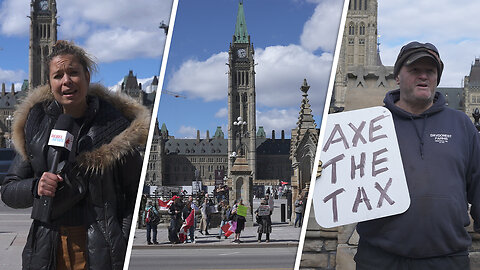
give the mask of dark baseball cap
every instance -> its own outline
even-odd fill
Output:
[[[417,60],[424,57],[428,57],[434,60],[437,67],[437,85],[439,84],[444,65],[440,58],[438,50],[433,44],[429,43],[422,43],[414,41],[403,46],[400,51],[394,66],[394,77],[397,77],[400,71],[401,67],[405,65],[407,66],[411,64]]]

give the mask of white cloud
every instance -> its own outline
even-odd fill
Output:
[[[290,45],[288,46],[278,46],[268,47],[264,50],[256,49],[256,63],[259,63],[256,67],[257,76],[256,81],[257,105],[272,107],[278,107],[299,106],[302,97],[300,87],[303,83],[305,77],[312,89],[309,94],[312,106],[314,106],[316,111],[320,111],[323,106],[331,68],[332,54],[325,53],[319,56],[313,54],[301,47],[296,45]]]
[[[301,99],[301,93],[299,89],[305,77],[312,88],[310,99],[315,101],[311,103],[319,114],[322,109],[331,68],[332,55],[327,53],[318,56],[297,45],[274,46],[263,49],[256,49],[256,84],[257,106],[278,107],[298,106]],[[227,98],[227,77],[226,72],[228,68],[225,64],[229,56],[225,51],[214,55],[204,61],[200,61],[191,59],[183,63],[179,69],[174,73],[168,83],[168,91],[184,93],[190,98],[200,98],[207,101],[221,100]]]
[[[0,33],[8,35],[25,36],[29,34],[30,19],[26,16],[30,16],[30,1],[22,0],[24,1],[12,0],[3,0],[0,7]]]
[[[168,23],[172,5],[172,1],[162,1],[138,0],[134,2],[126,0],[91,0],[77,1],[57,0],[58,28],[58,39],[75,40],[78,45],[86,47],[87,51],[97,57],[100,62],[107,62],[144,57],[157,57],[162,54],[165,37],[163,30],[158,28],[162,20]],[[26,36],[29,34],[29,28],[30,20],[25,16],[30,15],[29,1],[3,0],[0,12],[0,30],[2,34]]]
[[[298,119],[298,114],[299,110],[289,109],[273,109],[271,110],[263,111],[257,110],[256,116],[257,118],[256,122],[258,126],[263,126],[268,138],[272,137],[271,136],[271,131],[275,130],[277,139],[279,138],[281,133],[281,129],[285,131],[286,136],[290,136],[292,130],[295,126]]]
[[[393,1],[379,1],[378,22],[381,46],[380,47],[382,60],[385,65],[393,66],[397,55],[402,45],[413,40],[432,43],[438,48],[445,67],[440,86],[449,86],[460,87],[462,78],[469,73],[471,64],[475,58],[480,56],[480,36],[478,32],[478,25],[475,19],[480,8],[480,2],[464,0],[453,1],[441,0],[436,1],[432,0],[426,1],[403,0],[401,5]]]
[[[104,0],[100,1],[96,0],[71,1],[67,0],[57,0],[58,14],[73,14],[81,18],[85,21],[107,26],[114,28],[119,27],[127,27],[135,29],[152,28],[157,28],[161,20],[168,21],[172,5],[172,1],[165,1],[137,0],[133,2],[129,0]],[[71,19],[60,15],[63,21],[67,21]]]
[[[100,31],[93,34],[88,38],[85,45],[86,49],[90,54],[95,55],[99,62],[108,62],[144,57],[152,58],[157,57],[163,53],[162,46],[164,41],[164,37],[158,33],[117,28],[105,31]]]
[[[222,108],[218,111],[217,112],[215,115],[216,118],[223,118],[227,116],[228,115],[228,111],[227,108],[223,107],[225,108]]]
[[[228,88],[227,83],[227,75],[225,74],[228,70],[225,64],[228,60],[228,53],[222,52],[212,56],[204,61],[200,61],[193,59],[188,60],[182,64],[180,68],[174,73],[168,83],[167,90],[179,93],[185,93],[190,98],[201,98],[206,101],[211,101],[224,99],[227,95]]]
[[[301,45],[306,48],[312,51],[319,49],[323,51],[334,52],[338,31],[339,23],[341,16],[343,4],[343,0],[317,0],[309,2],[319,3],[318,4],[311,18],[305,23],[301,37]]]
[[[0,68],[0,82],[11,83],[15,83],[20,85],[20,87],[15,86],[15,90],[20,89],[24,79],[27,79],[28,76],[25,71],[21,70],[4,70]],[[22,81],[19,83],[17,82]]]
[[[197,129],[195,128],[194,127],[181,125],[179,129],[176,133],[177,135],[178,133],[178,138],[196,138],[196,135]]]

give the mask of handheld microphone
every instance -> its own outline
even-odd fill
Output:
[[[65,114],[61,114],[50,134],[48,145],[52,148],[54,154],[52,163],[49,172],[56,174],[57,173],[58,165],[62,160],[68,160],[68,154],[71,150],[73,144],[74,136],[70,133],[73,129],[74,120],[72,116]],[[31,218],[49,224],[51,215],[53,197],[43,195],[39,198],[35,198],[34,201],[32,211]]]

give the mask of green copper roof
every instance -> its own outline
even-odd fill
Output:
[[[264,130],[264,127],[263,126],[259,126],[259,128],[256,135],[257,139],[258,137],[261,138],[266,138],[266,134]]]
[[[235,43],[249,43],[246,23],[243,6],[243,2],[242,0],[239,4],[237,18],[235,27],[234,42]]]
[[[224,138],[224,134],[221,128],[221,126],[217,126],[217,128],[215,132],[214,138]]]
[[[21,88],[22,91],[27,91],[29,86],[29,84],[28,86],[29,82],[28,80],[24,80],[22,85]]]
[[[166,126],[164,122],[161,127],[161,132],[162,134],[166,134],[168,131]]]

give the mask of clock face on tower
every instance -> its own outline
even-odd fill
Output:
[[[237,54],[239,58],[245,58],[246,56],[246,50],[243,48],[237,50]]]
[[[41,2],[40,0],[39,6],[40,4],[40,9],[43,10],[47,10],[48,8],[48,1],[44,0],[42,0]]]

